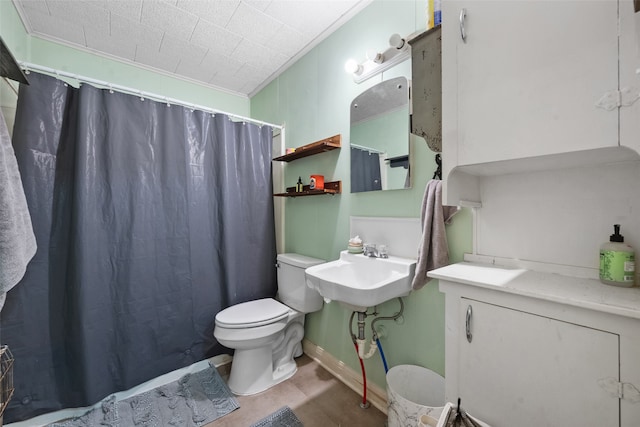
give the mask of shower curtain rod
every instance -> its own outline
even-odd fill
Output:
[[[350,147],[357,148],[365,151],[369,151],[371,153],[384,154],[385,152],[383,151],[367,147],[355,144],[350,144]]]
[[[31,71],[36,71],[49,74],[58,78],[61,77],[71,78],[80,82],[92,84],[107,89],[138,96],[144,98],[169,104],[178,105],[215,114],[223,114],[236,119],[240,121],[253,123],[261,126],[264,125],[270,126],[275,129],[282,130],[283,126],[270,123],[254,119],[192,103],[144,91],[83,76],[35,64],[20,61],[19,64],[27,74]]]

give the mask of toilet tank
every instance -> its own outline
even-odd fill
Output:
[[[278,298],[281,302],[294,309],[304,313],[308,313],[320,310],[323,304],[323,300],[319,293],[315,290],[310,288],[306,285],[305,269],[314,265],[320,264],[326,261],[294,253],[286,253],[277,255],[277,266]]]

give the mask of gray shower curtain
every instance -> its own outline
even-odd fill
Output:
[[[234,303],[275,295],[275,242],[271,177],[272,128],[234,122],[224,115],[205,113],[84,85],[76,89],[52,77],[31,73],[29,86],[21,85],[13,141],[39,248],[22,281],[9,293],[1,317],[0,341],[10,346],[15,358],[14,382],[15,393],[3,421],[17,421],[62,408],[91,405],[116,391],[127,389],[156,376],[226,351],[212,337],[215,313]]]
[[[351,159],[350,163],[351,167],[351,193],[364,192],[378,190],[382,190],[382,183],[379,157],[377,154],[355,147],[351,147],[350,153]]]

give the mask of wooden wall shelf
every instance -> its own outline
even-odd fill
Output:
[[[274,194],[274,196],[281,197],[299,197],[321,195],[329,194],[332,195],[341,193],[341,181],[334,181],[330,182],[324,182],[324,189],[320,190],[315,189],[311,190],[308,185],[303,185],[303,192],[296,192],[295,189],[297,187],[289,187],[286,189],[286,193],[280,193]]]
[[[341,135],[339,134],[334,136],[299,147],[292,153],[286,154],[272,159],[275,161],[282,161],[289,162],[301,158],[341,148]]]

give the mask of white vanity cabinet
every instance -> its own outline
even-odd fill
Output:
[[[475,176],[544,169],[591,163],[624,160],[625,153],[615,149],[625,145],[640,152],[640,101],[632,103],[640,88],[640,39],[639,14],[633,14],[633,0],[600,0],[579,2],[565,0],[543,1],[510,1],[444,0],[442,41],[443,59],[443,180],[455,168]],[[629,94],[622,94],[624,107],[613,105],[621,88],[629,88]],[[456,204],[458,190],[454,189],[453,196],[447,203]],[[593,149],[606,149],[603,153],[593,154]],[[638,155],[629,150],[626,157]],[[454,178],[448,185],[458,185]]]
[[[432,271],[429,275],[440,279],[440,290],[446,294],[445,362],[446,400],[454,403],[460,398],[463,409],[495,427],[562,426],[640,426],[640,288],[617,288],[604,285],[595,280],[574,278],[553,274],[468,263],[459,263]]]
[[[464,408],[495,426],[572,426],[619,426],[618,400],[607,398],[605,391],[597,385],[600,378],[618,378],[619,348],[618,335],[521,311],[463,298],[458,316],[466,323],[466,310],[473,310],[469,320],[473,340],[469,343],[465,333],[458,335],[459,362],[458,393]]]

